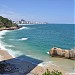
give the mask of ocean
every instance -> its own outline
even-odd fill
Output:
[[[65,69],[69,71],[72,71],[73,73],[74,61],[68,59],[58,58],[52,58],[48,53],[49,50],[54,47],[58,47],[63,49],[67,49],[69,50],[75,47],[75,43],[74,45],[75,39],[75,35],[74,31],[75,33],[74,28],[75,28],[74,24],[35,24],[37,25],[33,24],[35,25],[21,25],[24,27],[20,28],[21,29],[6,31],[8,30],[2,31],[0,33],[0,47],[3,49],[5,49],[9,51],[10,53],[11,54],[16,57],[23,55],[24,55],[38,59],[43,60],[45,63],[43,64],[44,66],[46,62],[47,64],[48,62],[51,63],[62,66]],[[64,67],[65,66],[67,67]]]

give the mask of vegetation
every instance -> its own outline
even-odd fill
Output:
[[[16,26],[18,26],[12,22],[12,21],[7,18],[5,18],[1,16],[0,17],[0,28],[8,28]]]
[[[62,75],[62,73],[57,70],[54,70],[50,72],[47,68],[47,71],[43,74],[41,75]]]

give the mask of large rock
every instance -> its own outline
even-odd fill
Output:
[[[63,57],[67,58],[70,58],[70,51],[69,50],[65,50],[65,56]]]
[[[57,52],[56,49],[58,48],[52,48],[49,52],[50,55],[53,56],[57,56]]]
[[[61,48],[57,48],[56,47],[52,48],[49,52],[49,54],[52,56],[61,56],[62,54],[62,49]]]
[[[66,50],[59,48],[53,47],[49,52],[49,53],[51,56],[55,56],[56,58],[56,56],[63,57],[70,59],[75,59],[75,51],[71,50]]]

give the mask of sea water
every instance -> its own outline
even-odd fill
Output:
[[[17,57],[23,55],[24,55],[35,58],[42,60],[45,62],[50,62],[51,64],[51,62],[57,65],[59,65],[63,67],[66,66],[65,69],[69,71],[73,71],[74,63],[74,61],[66,59],[61,60],[63,59],[61,58],[52,58],[48,53],[49,50],[54,47],[58,47],[63,49],[67,49],[69,50],[75,47],[74,43],[75,39],[74,40],[75,36],[74,38],[75,35],[74,30],[74,24],[37,24],[33,25],[22,25],[23,27],[19,29],[15,30],[7,31],[8,30],[4,31],[1,31],[0,34],[0,47],[1,47],[8,50],[11,53],[15,56]]]

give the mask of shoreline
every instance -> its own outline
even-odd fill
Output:
[[[65,73],[68,73],[64,70],[63,69],[62,67],[54,65],[55,64],[50,63],[50,65],[48,62],[46,66],[43,65],[41,66],[42,63],[41,63],[39,64],[32,70],[31,71],[30,73],[33,73],[35,75],[36,74],[41,75],[46,72],[47,69],[51,71],[56,70],[60,71],[60,73],[61,71],[63,75],[69,75]],[[8,51],[4,50],[1,50],[0,48],[0,61],[5,61],[6,60],[13,59],[13,58]],[[20,59],[20,61],[21,61],[21,60]],[[28,64],[28,63],[27,62],[27,64]]]
[[[32,73],[41,73],[41,74],[44,73],[46,70],[48,68],[51,71],[54,69],[61,71],[61,72],[63,72],[63,75],[65,75],[65,72],[63,71],[63,68],[59,68],[60,67],[54,66],[52,64],[48,64],[47,67],[45,67],[45,69],[42,70],[42,67],[41,66],[37,66],[35,67],[36,68],[31,71]],[[13,57],[10,52],[10,54],[8,50],[5,50],[5,49],[0,49],[0,59],[2,59],[2,62],[4,60],[12,59]],[[9,29],[8,29],[9,30]],[[15,29],[14,30],[15,30]],[[2,30],[3,31],[3,30]],[[15,58],[15,57],[14,57]],[[40,68],[41,68],[41,69]],[[40,70],[39,69],[40,69]],[[67,74],[66,75],[67,75]]]
[[[0,44],[1,48],[0,46],[0,61],[2,61],[14,58],[16,57],[10,53],[7,49],[3,48],[2,48],[1,44]],[[0,28],[0,32],[7,30],[14,30],[19,29],[23,26],[16,26],[16,27],[4,28]],[[2,35],[6,35],[4,34],[6,33],[0,35],[0,42],[1,42]]]
[[[16,27],[4,28],[0,28],[0,31],[7,30],[15,30],[21,28],[23,26],[16,26]]]
[[[50,72],[54,70],[61,72],[62,72],[63,75],[69,75],[65,73],[68,73],[60,67],[53,64],[47,64],[47,66],[39,66],[39,65],[34,68],[31,72],[32,73],[35,75],[36,74],[41,75],[47,71],[47,68]]]
[[[2,61],[14,58],[11,54],[10,56],[10,53],[8,51],[0,49],[0,61]]]

